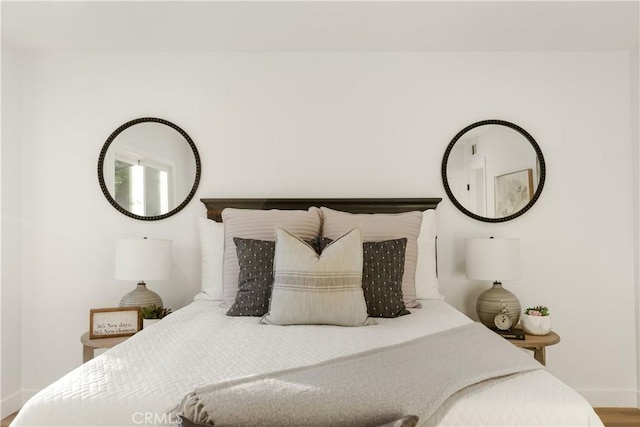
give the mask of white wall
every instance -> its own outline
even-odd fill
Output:
[[[18,410],[22,404],[22,321],[22,255],[21,251],[22,241],[22,191],[21,184],[22,180],[21,135],[22,131],[21,84],[21,57],[7,46],[2,45],[2,127],[0,151],[0,177],[2,197],[0,231],[2,250],[0,260],[1,283],[0,332],[2,339],[1,353],[0,416],[4,417]]]
[[[476,296],[487,287],[466,280],[462,269],[465,238],[492,235],[522,238],[523,280],[504,285],[518,295],[523,306],[548,304],[563,342],[548,349],[548,369],[599,406],[637,406],[637,367],[634,292],[634,183],[631,175],[639,160],[632,157],[629,56],[623,53],[238,54],[57,54],[29,60],[23,76],[25,101],[22,154],[24,171],[22,208],[23,390],[37,390],[81,363],[80,335],[87,330],[89,308],[112,306],[134,285],[113,280],[114,243],[116,238],[143,235],[174,239],[175,268],[171,283],[150,283],[170,308],[186,305],[199,288],[199,245],[195,218],[206,215],[198,197],[445,197],[439,208],[439,268],[443,292],[450,303],[473,317]],[[522,217],[504,224],[484,224],[465,217],[446,198],[440,178],[440,162],[446,145],[458,131],[472,122],[492,117],[512,121],[530,132],[543,149],[548,169],[546,186],[536,206]],[[179,215],[159,222],[138,222],[117,212],[105,200],[97,183],[96,164],[101,146],[112,131],[127,120],[152,115],[172,121],[189,133],[201,153],[203,171],[201,185],[194,201]]]
[[[636,226],[635,233],[637,237],[635,241],[635,248],[636,254],[635,263],[635,283],[636,291],[635,295],[636,301],[636,337],[637,367],[638,383],[637,406],[640,407],[640,169],[640,73],[640,48],[631,52],[630,59],[631,111],[631,131],[634,150],[634,157],[637,161],[637,166],[634,170],[634,181],[637,187],[634,193],[634,217]]]

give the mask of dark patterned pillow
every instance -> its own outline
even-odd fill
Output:
[[[322,254],[323,250],[334,240],[324,237],[319,236],[310,241],[307,241],[314,249],[318,255]]]
[[[406,308],[403,300],[402,285],[404,270],[407,238],[398,239],[379,242],[364,242],[363,247],[363,288],[369,316],[378,317],[392,318],[411,313]]]
[[[402,281],[404,273],[405,257],[407,242],[406,238],[378,242],[364,242],[363,247],[363,271],[362,284],[369,317],[379,317],[392,318],[411,313],[406,308],[403,300]],[[311,242],[311,243],[319,254],[332,240],[325,237],[318,237]]]
[[[329,239],[328,237],[320,237],[320,236],[308,242],[316,251],[316,252],[319,256],[329,244],[329,243],[333,242],[333,239]]]
[[[275,242],[234,237],[239,266],[238,290],[233,304],[226,314],[230,316],[262,316],[268,312],[273,282],[273,264],[275,253]],[[312,240],[307,241],[319,255],[327,243],[321,237],[317,237]]]
[[[230,316],[262,316],[268,312],[273,282],[273,265],[275,250],[275,242],[250,239],[235,238],[233,240],[235,244],[239,265],[238,289],[234,303],[226,314]]]

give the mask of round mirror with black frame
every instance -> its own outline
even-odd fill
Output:
[[[123,214],[136,219],[150,221],[163,219],[174,215],[184,208],[194,196],[199,184],[201,173],[200,157],[193,141],[185,131],[176,125],[166,120],[150,117],[146,117],[130,121],[117,128],[108,138],[102,148],[98,162],[98,179],[103,193],[111,205]]]
[[[471,124],[460,131],[447,146],[443,157],[441,173],[446,193],[455,206],[466,215],[477,220],[487,222],[504,222],[521,216],[535,204],[543,189],[546,176],[546,168],[542,151],[533,137],[526,131],[517,125],[503,120],[486,120]]]

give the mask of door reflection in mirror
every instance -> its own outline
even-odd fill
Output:
[[[457,134],[448,147],[443,162],[443,180],[449,197],[462,212],[479,220],[494,222],[511,219],[530,208],[537,198],[544,182],[544,161],[538,145],[528,133],[512,123],[495,120],[475,123]]]

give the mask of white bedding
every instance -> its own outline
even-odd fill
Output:
[[[37,394],[22,409],[12,426],[51,425],[111,426],[169,424],[173,421],[165,414],[179,403],[181,398],[196,386],[315,363],[385,345],[389,345],[469,323],[470,319],[442,301],[423,301],[423,308],[411,310],[413,314],[394,319],[377,319],[378,325],[353,328],[329,326],[276,326],[259,324],[256,318],[225,317],[225,309],[210,301],[196,301],[73,371]],[[487,382],[462,391],[446,402],[431,419],[420,422],[430,425],[603,425],[585,399],[543,369],[503,380]]]

